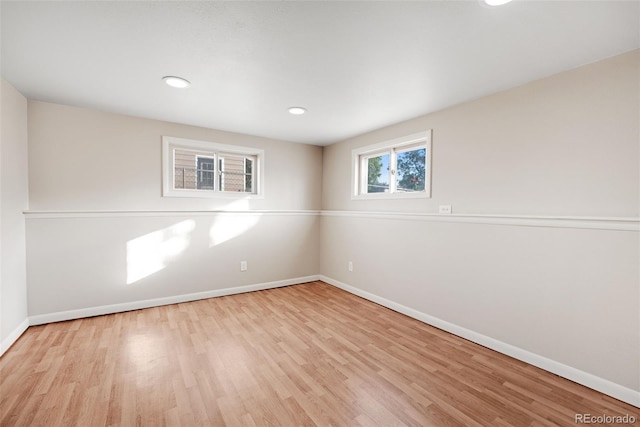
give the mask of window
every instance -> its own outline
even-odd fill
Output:
[[[352,151],[353,172],[353,186],[352,199],[399,198],[430,198],[431,170],[431,130],[369,146],[356,149]]]
[[[262,195],[262,177],[264,157],[264,151],[253,148],[228,145],[169,137],[163,137],[163,195],[179,197],[258,197]]]

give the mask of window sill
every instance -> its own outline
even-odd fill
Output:
[[[403,193],[399,192],[397,193],[376,193],[366,194],[352,195],[350,200],[384,200],[407,199],[426,199],[431,198],[430,194],[426,192],[421,192]]]
[[[216,192],[210,191],[184,190],[177,190],[174,189],[170,190],[163,191],[163,197],[189,198],[220,199],[264,199],[264,194],[260,194],[241,192]]]

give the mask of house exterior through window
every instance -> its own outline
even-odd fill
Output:
[[[163,137],[163,195],[179,197],[209,197],[241,195],[248,196],[260,196],[262,192],[262,175],[264,151],[253,148],[227,145],[169,137]]]

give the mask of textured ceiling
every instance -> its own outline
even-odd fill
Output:
[[[298,142],[324,145],[640,47],[640,1],[516,1],[501,7],[488,7],[477,1],[446,1],[390,2],[151,2],[1,2],[1,75],[28,98]],[[187,90],[171,89],[160,80],[165,75],[181,75],[193,83]],[[302,117],[286,113],[289,106],[305,106],[309,112]]]

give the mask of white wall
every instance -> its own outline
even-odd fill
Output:
[[[28,207],[27,138],[27,100],[6,81],[1,79],[0,93],[1,97],[0,116],[0,283],[0,355],[21,335],[28,326],[27,311],[26,276],[25,221],[23,213]]]
[[[29,100],[29,179],[30,211],[27,216],[27,258],[29,315],[35,323],[132,308],[185,299],[185,294],[200,298],[227,292],[288,284],[318,274],[319,218],[321,192],[322,148],[278,141]],[[161,139],[164,135],[265,149],[265,197],[261,199],[162,198]],[[240,272],[240,261],[248,261],[248,271]]]
[[[507,352],[624,399],[640,404],[640,361],[639,182],[640,53],[635,51],[361,136],[324,149],[323,212],[321,227],[321,273],[338,285],[413,314],[489,346]],[[433,128],[433,197],[429,199],[364,201],[350,199],[351,149],[410,134]],[[455,215],[446,217],[436,215],[439,204],[451,204]],[[354,261],[354,272],[347,272],[347,261]]]

